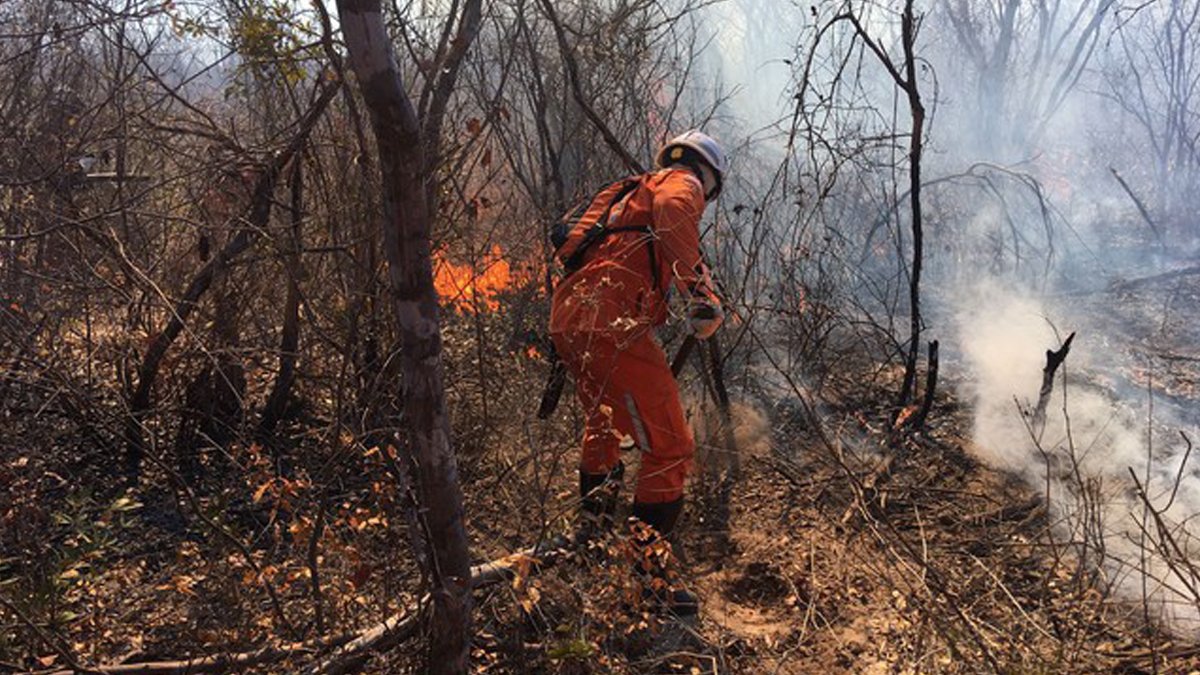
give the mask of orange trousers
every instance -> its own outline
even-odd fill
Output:
[[[664,353],[648,328],[633,336],[623,335],[619,340],[605,333],[586,331],[554,333],[552,337],[557,352],[576,382],[577,395],[587,417],[582,444],[581,470],[595,474],[606,473],[618,464],[623,439],[630,438],[642,454],[635,495],[636,502],[651,503],[671,502],[681,498],[694,453],[694,441],[683,411],[678,387]]]

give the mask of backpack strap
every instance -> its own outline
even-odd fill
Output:
[[[626,232],[639,232],[647,235],[646,242],[653,287],[662,291],[661,275],[658,266],[652,224],[612,227],[606,226],[613,208],[642,185],[649,174],[645,174],[626,179],[624,184],[609,202],[600,218],[589,228],[576,248],[563,262],[564,279],[582,267],[584,255],[594,245],[610,235]],[[575,219],[581,218],[584,212],[578,208],[572,215]],[[585,205],[582,209],[587,210]]]
[[[609,228],[606,224],[614,207],[641,185],[642,181],[640,177],[626,179],[625,183],[609,202],[597,222],[590,227],[570,256],[563,261],[563,266],[568,276],[582,267],[583,257],[592,245],[613,233],[628,231],[641,231],[649,233],[651,230],[649,226],[628,226]]]

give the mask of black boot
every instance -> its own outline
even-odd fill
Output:
[[[581,512],[576,534],[576,545],[585,546],[594,538],[610,530],[612,526],[619,492],[623,483],[624,469],[623,463],[619,463],[607,473],[594,474],[580,471],[579,475],[580,479]]]
[[[645,596],[679,617],[689,617],[697,614],[699,602],[695,595],[681,588],[671,588],[665,566],[656,560],[657,556],[643,556],[643,562],[638,565],[638,571],[648,576]],[[662,503],[652,503],[634,502],[631,517],[650,527],[652,531],[646,532],[635,525],[635,542],[643,549],[663,541],[673,549],[671,536],[682,511],[683,501],[682,497],[674,501]]]

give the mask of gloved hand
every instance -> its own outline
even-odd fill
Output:
[[[712,336],[724,321],[724,312],[719,302],[714,299],[700,296],[692,298],[687,307],[687,315],[692,333],[696,338],[703,340]]]

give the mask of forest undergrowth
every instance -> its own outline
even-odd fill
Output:
[[[775,3],[758,0],[463,0],[411,3],[245,0],[5,0],[0,3],[0,672],[41,673],[663,673],[1200,673],[1200,569],[1190,528],[1200,508],[1200,471],[1192,470],[1200,310],[1200,114],[1200,2],[1007,1]],[[582,413],[569,388],[552,417],[537,417],[550,354],[551,235],[565,211],[620,178],[645,173],[683,131],[703,128],[730,160],[695,223],[726,322],[679,376],[699,446],[677,542],[637,546],[625,517],[589,547],[573,545]],[[678,621],[645,602],[664,579],[630,572],[652,559],[701,598],[699,618]],[[688,311],[676,297],[660,337],[669,356],[680,349]]]
[[[579,412],[569,405],[548,424],[530,414],[545,370],[535,347],[497,347],[506,365],[505,386],[480,388],[469,335],[500,316],[465,313],[450,322],[451,368],[451,400],[459,403],[467,524],[476,561],[503,560],[512,578],[478,589],[474,657],[480,672],[753,672],[938,673],[1187,672],[1200,666],[1200,648],[1149,626],[1138,603],[1114,595],[1064,538],[1042,495],[1017,478],[989,469],[973,457],[970,412],[949,394],[939,395],[925,431],[893,430],[883,392],[900,375],[897,369],[870,372],[865,361],[829,379],[815,412],[798,399],[750,397],[735,404],[737,473],[695,371],[684,378],[700,446],[689,505],[671,569],[702,599],[702,615],[692,622],[667,618],[641,602],[641,581],[627,571],[636,552],[624,525],[586,551],[571,549],[547,564],[513,553],[570,532],[577,504],[574,469]],[[294,650],[286,658],[242,670],[298,673],[357,630],[419,607],[420,574],[409,535],[412,519],[394,446],[310,432],[302,405],[288,422],[288,444],[236,443],[228,454],[206,453],[187,480],[168,462],[153,462],[139,490],[119,487],[119,457],[88,444],[105,421],[80,416],[44,382],[28,390],[28,410],[10,410],[4,428],[0,496],[4,551],[0,589],[5,600],[0,666],[14,673],[253,652],[268,647]],[[419,643],[415,638],[364,663],[366,673],[418,670]],[[467,418],[486,392],[496,417]]]

